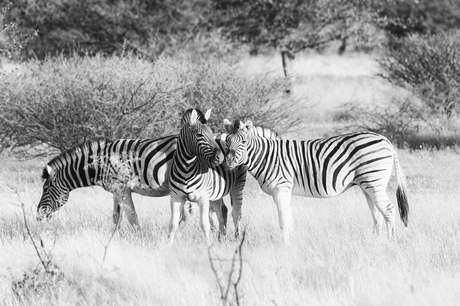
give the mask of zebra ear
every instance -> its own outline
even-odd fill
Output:
[[[231,123],[228,119],[224,119],[224,121],[223,122],[225,131],[230,134],[233,130],[232,121]]]
[[[46,166],[48,174],[51,176],[55,173],[53,173],[53,168],[48,165]]]
[[[196,110],[194,108],[191,113],[189,123],[192,125],[196,123],[198,118],[198,114]]]
[[[208,109],[205,114],[205,120],[208,121],[210,117],[211,113],[211,109]]]
[[[54,175],[54,172],[52,168],[48,165],[46,165],[46,166],[43,170],[42,177],[43,179],[47,179]]]
[[[247,122],[246,120],[245,126],[245,130],[248,131],[253,129],[253,125],[252,121],[248,120]]]

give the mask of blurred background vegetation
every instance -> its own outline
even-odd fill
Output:
[[[45,144],[45,153],[50,149],[64,150],[92,137],[125,138],[156,137],[177,131],[180,114],[188,107],[213,108],[213,128],[218,132],[223,118],[248,118],[273,128],[282,134],[302,128],[310,106],[307,96],[289,94],[292,82],[289,71],[291,65],[296,65],[296,57],[303,52],[367,53],[375,56],[380,68],[379,77],[400,90],[384,106],[362,103],[346,104],[334,117],[334,123],[343,131],[369,129],[386,135],[400,146],[414,148],[456,146],[460,141],[459,99],[460,65],[460,2],[456,0],[142,0],[17,0],[13,2],[1,1],[1,51],[5,57],[21,62],[21,69],[0,75],[0,144],[2,148],[27,149]],[[247,55],[253,56],[277,52],[284,65],[286,78],[269,74],[248,74],[236,64]]]

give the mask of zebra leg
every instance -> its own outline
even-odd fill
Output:
[[[113,222],[116,227],[118,223],[121,222],[121,213],[120,215],[121,209],[119,203],[119,199],[114,192],[113,197]]]
[[[199,200],[200,212],[200,218],[202,230],[203,231],[208,247],[210,244],[210,233],[209,210],[209,200],[207,199],[201,199]]]
[[[186,200],[180,211],[180,215],[178,233],[180,233],[185,226],[187,221],[188,215],[192,215],[194,213],[193,208],[193,203],[187,200]]]
[[[272,194],[272,196],[276,204],[278,212],[279,222],[280,227],[283,233],[284,242],[288,242],[293,232],[293,221],[291,205],[290,203],[291,199],[291,193],[290,189],[284,189],[276,188]]]
[[[373,231],[377,238],[380,234],[381,228],[382,228],[383,216],[380,212],[379,210],[374,204],[372,200],[368,194],[364,191],[363,192],[363,193],[366,199],[374,221]]]
[[[168,236],[169,244],[172,246],[174,239],[174,238],[179,227],[180,219],[184,217],[182,216],[181,218],[181,211],[183,214],[184,203],[185,205],[185,199],[175,194],[171,194],[170,206],[171,212],[171,216],[169,226],[169,232]]]
[[[138,216],[135,210],[134,204],[132,198],[132,192],[130,188],[127,187],[123,189],[123,194],[122,203],[124,211],[127,216],[128,220],[131,225],[136,231],[140,231],[140,226],[138,220]]]
[[[388,239],[392,239],[394,235],[395,221],[395,208],[389,198],[384,189],[379,189],[369,188],[365,190],[365,191],[371,199],[374,204],[383,216],[387,226]]]
[[[224,203],[223,199],[222,198],[218,200],[210,202],[210,213],[209,217],[211,225],[211,229],[216,227],[216,224],[215,219],[217,219],[219,224],[219,227],[218,238],[220,241],[221,237],[226,235],[226,230],[227,218],[228,210]]]
[[[221,208],[219,208],[219,203],[214,201],[210,202],[210,209],[209,214],[210,228],[211,232],[214,232],[218,230],[218,226],[217,224],[219,223],[217,213],[218,215],[217,210]]]
[[[236,193],[231,192],[231,198],[232,212],[232,216],[235,228],[235,238],[239,238],[241,229],[242,209],[242,201],[243,197],[241,191],[240,191]]]

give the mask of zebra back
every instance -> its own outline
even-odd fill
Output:
[[[44,169],[42,177],[47,180],[51,174],[56,174],[65,186],[71,190],[76,188],[89,186],[100,185],[104,187],[112,180],[116,179],[122,181],[131,176],[137,176],[139,183],[151,186],[151,188],[157,188],[165,185],[165,177],[166,169],[162,170],[171,160],[177,144],[177,137],[174,135],[155,139],[122,139],[111,141],[104,139],[100,139],[89,141],[68,150],[53,158]]]
[[[281,139],[277,133],[273,130],[269,128],[261,126],[257,126],[251,125],[251,128],[247,131],[259,137],[260,137],[268,139]]]
[[[98,185],[112,193],[116,183],[121,183],[130,187],[132,191],[144,195],[157,197],[169,195],[169,187],[168,172],[177,143],[176,135],[154,139],[123,139],[112,141],[101,139],[90,141],[70,149],[53,158],[44,168],[42,176],[45,180],[41,199],[37,207],[38,219],[49,216],[67,202],[70,191],[78,188]]]

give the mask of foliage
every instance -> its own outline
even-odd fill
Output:
[[[339,115],[344,119],[346,129],[369,129],[387,136],[399,146],[408,146],[412,148],[455,146],[460,143],[460,139],[457,135],[460,130],[459,113],[460,85],[460,30],[454,30],[431,35],[424,35],[412,34],[406,37],[394,39],[392,46],[378,61],[382,71],[380,75],[392,84],[402,89],[403,95],[393,97],[390,105],[385,104],[373,108],[366,106],[349,104],[344,106],[345,111]]]
[[[334,119],[337,132],[346,132],[360,130],[369,130],[383,135],[390,139],[396,146],[402,148],[419,149],[430,148],[443,149],[447,147],[458,147],[460,144],[460,117],[450,117],[440,114],[433,114],[426,109],[421,101],[412,96],[405,97],[393,97],[389,105],[384,104],[377,106],[350,103],[342,106],[342,110],[335,115]]]
[[[392,49],[378,62],[383,70],[382,76],[394,85],[401,87],[410,91],[418,97],[424,104],[427,108],[433,112],[444,114],[449,116],[458,111],[460,95],[460,29],[459,31],[443,33],[432,36],[421,36],[413,35],[405,39],[398,40],[398,47]]]
[[[106,56],[82,57],[75,55],[69,58],[62,56],[48,58],[42,62],[35,60],[24,64],[20,70],[0,76],[0,108],[1,144],[3,148],[7,146],[26,147],[44,144],[62,151],[90,138],[103,137],[111,139],[156,137],[177,131],[180,116],[188,107],[213,108],[212,123],[213,130],[220,130],[224,117],[249,117],[272,126],[281,132],[295,127],[303,118],[304,114],[299,110],[301,101],[283,98],[281,94],[286,85],[286,81],[263,75],[249,76],[234,68],[215,59],[205,62],[194,62],[184,57],[171,58],[163,57],[152,63],[133,56]]]
[[[360,19],[361,14],[357,14],[364,7],[363,2],[359,0],[348,1],[344,0],[335,1],[329,0],[315,0],[303,1],[291,0],[287,1],[281,0],[270,1],[266,0],[255,0],[251,1],[237,0],[229,0],[223,1],[213,0],[213,7],[216,14],[212,20],[213,25],[222,29],[223,34],[234,40],[250,45],[255,53],[259,47],[266,46],[286,48],[294,53],[306,49],[322,50],[332,41],[339,39],[346,39],[354,29],[352,25]]]
[[[342,111],[337,114],[334,119],[336,122],[344,124],[338,129],[340,132],[354,130],[369,130],[384,135],[401,148],[407,139],[418,132],[420,123],[423,117],[418,108],[414,106],[412,99],[407,99],[401,100],[393,99],[390,105],[373,106],[367,105],[349,103],[342,106]]]
[[[460,27],[460,2],[456,0],[375,0],[371,2],[370,11],[375,15],[374,21],[377,26],[383,29],[390,35],[398,38],[405,37],[412,33],[427,34],[433,34],[443,32],[451,29]]]
[[[11,58],[13,52],[21,50],[37,35],[37,31],[33,31],[32,34],[25,34],[19,31],[17,22],[11,21],[5,23],[6,15],[11,8],[13,4],[12,2],[7,2],[5,6],[0,10],[0,36],[8,35],[10,41],[0,48],[0,55],[6,56]]]
[[[153,59],[162,54],[173,54],[178,50],[183,50],[190,46],[196,50],[204,51],[205,55],[211,55],[210,52],[228,51],[213,46],[223,45],[227,49],[233,49],[232,44],[220,39],[216,42],[216,34],[207,26],[208,2],[204,0],[173,0],[138,0],[132,1],[114,0],[64,0],[36,1],[18,0],[8,17],[10,19],[21,19],[21,31],[38,30],[39,37],[26,48],[25,56],[43,59],[48,55],[66,54],[70,55],[76,50],[83,53],[95,54],[101,52],[108,54],[122,54],[127,51],[133,51],[140,55]],[[209,46],[211,50],[201,48],[196,46]],[[219,57],[225,53],[218,53]]]
[[[105,0],[101,1],[89,0],[66,0],[36,1],[18,0],[8,16],[8,20],[21,19],[20,29],[25,32],[38,30],[39,37],[27,47],[23,55],[43,59],[47,56],[63,53],[68,55],[75,51],[93,54],[100,52],[111,54],[122,54],[127,51],[133,51],[146,57],[153,59],[162,54],[173,55],[179,50],[190,49],[203,52],[203,56],[216,55],[222,57],[228,52],[235,53],[239,44],[249,45],[254,53],[263,46],[286,48],[294,53],[304,49],[322,50],[333,40],[342,40],[344,45],[348,38],[361,35],[362,29],[365,25],[367,1],[361,0],[310,0],[306,1],[260,0],[245,1],[239,0],[212,1],[200,0],[153,0],[117,1]]]

